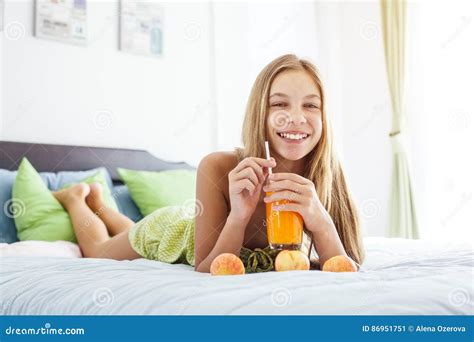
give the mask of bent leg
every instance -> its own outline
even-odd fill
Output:
[[[72,222],[73,228],[83,255],[84,257],[101,258],[107,258],[119,260],[142,258],[132,248],[128,240],[128,232],[124,232],[110,239],[105,223],[88,207],[85,200],[90,191],[89,185],[82,183],[69,188],[52,193],[68,212]]]
[[[102,243],[99,247],[95,252],[94,258],[105,258],[117,260],[131,260],[139,258],[142,258],[131,246],[128,235],[128,231],[124,231]]]
[[[90,192],[86,198],[86,202],[89,207],[105,224],[111,236],[114,236],[127,231],[135,224],[131,219],[124,215],[108,207],[103,200],[102,193],[102,188],[101,184],[97,183],[90,184]]]
[[[63,206],[68,211],[78,243],[85,257],[92,255],[98,246],[110,239],[105,225],[90,209],[86,204],[85,199],[90,190],[87,184],[81,183],[66,189],[55,192],[53,194]]]

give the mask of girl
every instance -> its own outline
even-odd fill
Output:
[[[306,249],[311,253],[317,252],[320,265],[333,256],[345,254],[361,265],[364,255],[356,209],[349,193],[341,166],[333,151],[332,134],[324,108],[324,91],[319,75],[314,65],[293,55],[285,55],[278,58],[265,67],[258,76],[251,91],[244,121],[242,136],[244,148],[231,152],[215,152],[205,157],[198,166],[196,198],[203,212],[192,220],[195,226],[194,257],[195,270],[208,273],[213,259],[221,253],[233,253],[238,255],[242,247],[252,248],[265,248],[268,244],[265,225],[265,203],[289,198],[292,203],[279,206],[278,210],[298,212],[303,218]],[[150,225],[135,224],[126,217],[105,206],[102,199],[100,185],[80,184],[53,194],[69,212],[79,244],[85,257],[100,257],[120,260],[144,257],[152,258],[153,253],[146,254],[142,252],[153,248],[137,248],[135,240],[129,236],[136,236],[139,229],[144,231],[141,240],[151,240],[145,231],[151,231]],[[269,141],[272,160],[265,160],[264,140]],[[268,167],[273,168],[273,174],[269,176]],[[265,192],[273,192],[272,196],[265,196]]]
[[[211,261],[221,253],[228,252],[238,255],[242,246],[252,248],[268,246],[265,223],[265,203],[289,198],[293,203],[279,206],[279,210],[299,212],[303,218],[307,244],[310,253],[315,246],[321,266],[330,258],[337,255],[347,255],[360,265],[363,260],[364,254],[356,209],[348,190],[341,166],[333,151],[332,134],[324,107],[324,91],[318,72],[314,65],[293,55],[284,55],[273,61],[260,72],[253,86],[247,106],[242,135],[244,148],[231,152],[216,152],[204,157],[198,168],[197,197],[202,202],[203,215],[196,217],[195,248],[195,266],[198,271],[209,272]],[[265,160],[264,140],[269,140],[272,161]],[[268,167],[272,167],[273,174],[268,177]],[[266,197],[265,192],[273,191],[272,196]],[[273,182],[266,182],[267,177]]]

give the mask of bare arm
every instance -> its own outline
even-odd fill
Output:
[[[202,215],[196,217],[195,230],[195,270],[201,272],[209,272],[210,265],[216,256],[222,253],[233,253],[239,256],[240,248],[242,247],[245,229],[247,222],[241,220],[233,219],[228,214],[229,212],[222,189],[222,178],[227,177],[218,166],[218,154],[210,154],[203,159],[199,165],[198,169],[196,195],[197,200],[201,202],[203,208]]]
[[[321,268],[327,260],[334,256],[339,255],[343,255],[347,256],[346,252],[340,239],[335,226],[331,219],[329,217],[328,221],[320,225],[320,228],[317,233],[313,232],[312,234],[315,247],[318,255]]]
[[[196,264],[195,270],[199,272],[210,272],[210,266],[215,257],[223,253],[232,253],[239,256],[241,247],[242,248],[245,231],[246,223],[242,223],[242,221],[235,221],[229,216],[224,227],[219,236],[214,246],[211,251],[204,260],[200,261],[199,265]]]
[[[314,245],[316,250],[319,257],[320,269],[321,269],[326,261],[331,258],[338,255],[343,255],[349,257],[346,252],[337,231],[333,221],[329,214],[326,213],[325,218],[319,225],[320,229],[316,232],[312,233]],[[358,263],[351,259],[357,267],[357,270],[361,269]]]
[[[201,202],[203,208],[202,215],[196,217],[195,234],[195,270],[201,272],[209,272],[210,265],[216,256],[223,253],[232,253],[238,256],[243,243],[246,227],[257,205],[262,187],[268,172],[267,168],[275,165],[275,160],[270,161],[260,158],[246,158],[230,171],[228,171],[228,166],[223,167],[222,154],[218,153],[212,153],[203,159],[198,168],[196,195],[197,200]],[[229,188],[230,205],[228,208],[224,193],[225,185]],[[228,183],[224,180],[228,179]]]

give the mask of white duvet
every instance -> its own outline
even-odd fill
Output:
[[[192,267],[185,265],[173,265],[147,260],[121,261],[75,258],[1,256],[0,261],[0,278],[1,314],[13,315],[18,314],[50,315],[75,314],[105,315],[112,314],[245,314],[281,314],[285,315],[304,314],[385,315],[415,315],[474,314],[474,256],[472,244],[448,243],[379,238],[365,238],[367,259],[358,273],[334,273],[315,271],[274,272],[236,276],[223,276],[217,277],[195,272]]]

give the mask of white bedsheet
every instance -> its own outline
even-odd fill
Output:
[[[448,243],[379,238],[366,238],[367,259],[358,273],[334,273],[315,271],[273,272],[238,276],[223,276],[217,277],[195,272],[192,267],[185,265],[172,265],[148,260],[118,261],[99,259],[81,259],[40,257],[4,257],[0,259],[0,276],[1,314],[40,314],[44,315],[79,314],[103,315],[114,314],[284,314],[409,315],[474,314],[474,256],[472,244]]]

